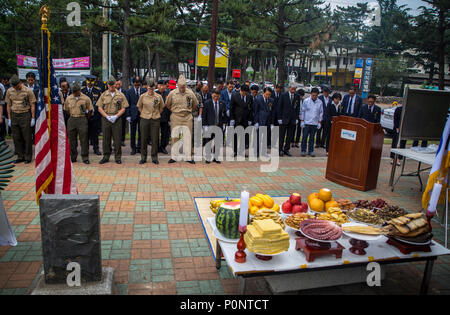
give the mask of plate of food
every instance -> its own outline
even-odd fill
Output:
[[[361,223],[378,227],[380,227],[384,222],[385,221],[378,216],[372,211],[368,209],[362,208],[355,208],[354,210],[347,212],[347,215],[350,220],[357,223]]]
[[[313,214],[309,213],[297,213],[293,215],[290,215],[284,219],[284,221],[285,225],[291,229],[296,231],[300,231],[300,224],[304,221],[310,219],[314,219],[315,217]]]
[[[379,228],[364,224],[352,222],[353,223],[347,223],[342,225],[343,234],[351,238],[364,241],[374,241],[380,239],[383,235],[383,231]]]
[[[303,221],[300,225],[300,232],[308,238],[315,241],[320,242],[329,243],[334,242],[340,239],[342,235],[342,228],[335,223],[334,222],[325,220],[310,219]]]

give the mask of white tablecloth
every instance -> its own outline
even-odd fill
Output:
[[[344,248],[342,258],[338,259],[333,255],[316,258],[314,262],[307,262],[305,256],[301,250],[295,250],[296,243],[295,238],[299,238],[295,234],[294,230],[287,228],[287,232],[291,235],[289,250],[279,255],[275,256],[269,261],[263,261],[256,258],[254,253],[251,253],[246,249],[247,258],[246,263],[241,264],[234,262],[234,255],[237,250],[236,243],[228,243],[219,241],[223,254],[228,265],[231,269],[234,275],[254,273],[257,272],[279,272],[310,268],[330,267],[356,263],[368,263],[375,260],[389,260],[448,255],[450,251],[439,244],[433,241],[433,245],[431,246],[432,252],[428,253],[422,252],[413,253],[409,255],[402,254],[397,248],[386,243],[387,239],[384,236],[378,240],[369,242],[369,247],[364,250],[368,253],[364,256],[353,255],[349,250],[352,246],[349,243],[350,238],[344,235],[339,242]]]
[[[16,238],[14,233],[10,225],[6,212],[3,202],[3,200],[0,193],[0,246],[16,246],[17,244]]]
[[[391,149],[391,153],[397,154],[410,159],[429,165],[433,165],[434,161],[435,161],[436,153],[432,154],[422,153],[414,151],[410,149]]]

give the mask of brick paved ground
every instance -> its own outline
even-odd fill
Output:
[[[416,178],[403,178],[394,193],[388,187],[390,164],[388,158],[382,161],[378,189],[367,193],[363,193],[345,188],[325,180],[324,175],[326,164],[326,158],[282,158],[279,170],[275,173],[260,173],[258,163],[241,162],[225,163],[219,166],[199,163],[193,166],[187,163],[167,164],[167,159],[161,158],[161,164],[157,167],[152,164],[141,166],[137,164],[139,157],[129,157],[126,153],[121,166],[111,163],[101,166],[97,163],[100,158],[91,156],[92,165],[76,163],[75,168],[79,192],[83,194],[99,194],[101,199],[101,224],[103,265],[115,267],[115,281],[118,294],[238,294],[238,281],[234,279],[225,263],[220,272],[216,270],[212,256],[193,203],[193,197],[212,196],[238,197],[243,184],[250,184],[251,193],[263,192],[274,195],[288,195],[294,191],[306,195],[323,187],[329,187],[337,198],[347,198],[352,200],[381,198],[410,210],[418,210],[421,196]],[[15,247],[0,247],[0,294],[28,294],[35,285],[42,268],[39,216],[38,209],[34,201],[34,167],[22,164],[16,167],[12,182],[2,194],[10,221],[16,234],[19,244]],[[392,266],[387,269],[387,276],[381,288],[369,288],[364,285],[352,285],[305,291],[301,294],[351,294],[415,294],[419,291],[424,264],[417,263]],[[431,294],[450,294],[450,257],[442,257],[435,265],[430,290]],[[263,278],[248,280],[248,294],[271,294]],[[437,240],[443,241],[443,230],[436,223],[434,232]],[[409,166],[412,170],[417,167],[414,162]]]

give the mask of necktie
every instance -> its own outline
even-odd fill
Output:
[[[291,94],[290,97],[291,104],[293,104],[293,94]]]
[[[348,112],[349,114],[353,114],[353,97],[350,98],[349,108],[349,112]]]
[[[215,125],[218,125],[218,112],[217,107],[218,109],[217,102],[214,102],[215,118]]]

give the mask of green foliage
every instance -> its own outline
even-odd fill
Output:
[[[380,88],[380,95],[384,96],[384,93],[390,84],[397,82],[402,80],[406,73],[407,68],[405,63],[400,56],[395,57],[389,56],[385,54],[378,54],[375,58],[373,74],[372,81],[372,86]]]

